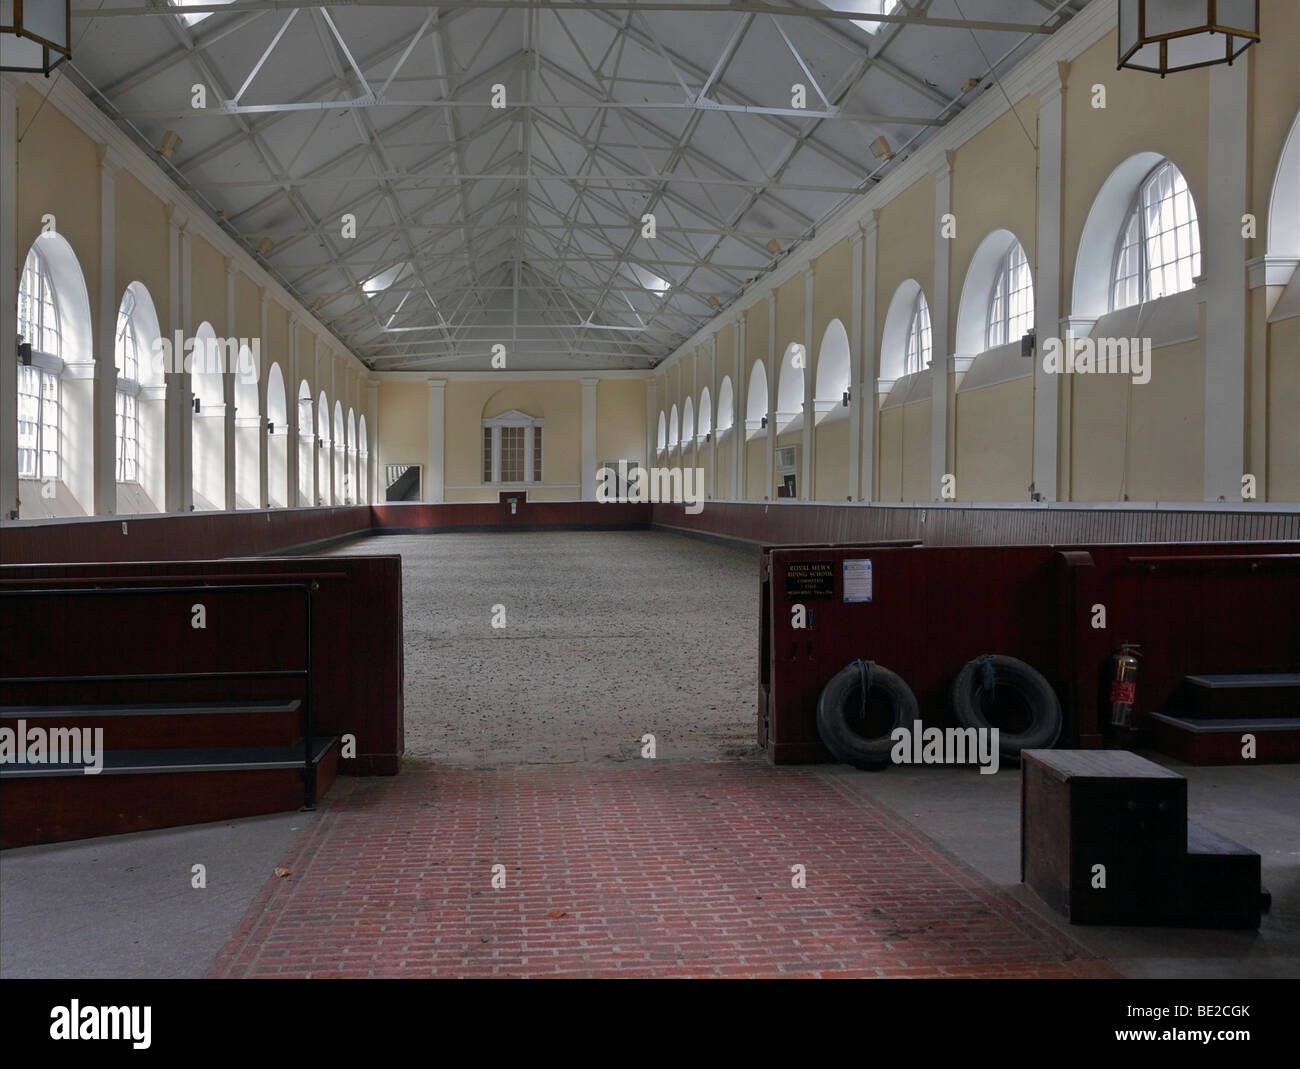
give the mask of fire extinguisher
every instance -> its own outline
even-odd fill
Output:
[[[1125,641],[1112,658],[1112,671],[1110,691],[1111,713],[1111,723],[1115,728],[1132,729],[1133,712],[1141,646]]]

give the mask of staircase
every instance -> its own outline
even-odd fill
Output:
[[[1191,765],[1241,765],[1300,762],[1300,673],[1249,673],[1186,676],[1175,692],[1167,711],[1147,714],[1154,748]]]
[[[313,728],[310,625],[312,581],[0,587],[0,609],[15,624],[0,655],[0,849],[311,808],[333,783],[341,753],[337,735],[317,735]],[[201,630],[173,645],[168,671],[160,673],[158,653],[171,633],[165,620],[182,616],[192,602],[212,613],[210,639]],[[106,630],[110,624],[143,640],[113,650],[120,637]]]

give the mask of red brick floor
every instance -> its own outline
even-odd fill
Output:
[[[340,780],[318,819],[283,863],[292,875],[271,879],[212,968],[215,976],[968,976],[1067,977],[1112,975],[1111,970],[895,815],[856,792],[845,778],[808,768],[774,770],[757,762],[500,770],[421,769],[389,779]],[[791,865],[805,865],[807,888],[793,889]],[[506,888],[492,889],[492,868],[505,865]]]

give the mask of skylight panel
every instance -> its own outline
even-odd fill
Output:
[[[171,0],[173,6],[183,8],[199,5],[208,6],[216,4],[228,4],[234,0]],[[214,12],[203,11],[181,15],[177,16],[188,26],[192,26],[209,17]]]
[[[848,13],[877,14],[891,14],[898,5],[899,0],[822,0],[823,5],[833,10]],[[866,32],[875,35],[884,24],[869,20],[853,20],[854,24]]]

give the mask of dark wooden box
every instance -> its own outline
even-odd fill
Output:
[[[1044,900],[1075,924],[1167,924],[1172,892],[1181,882],[1186,856],[1187,781],[1180,775],[1127,751],[1069,750],[1033,750],[1022,754],[1021,879]],[[1095,886],[1097,865],[1104,866],[1105,887]]]

